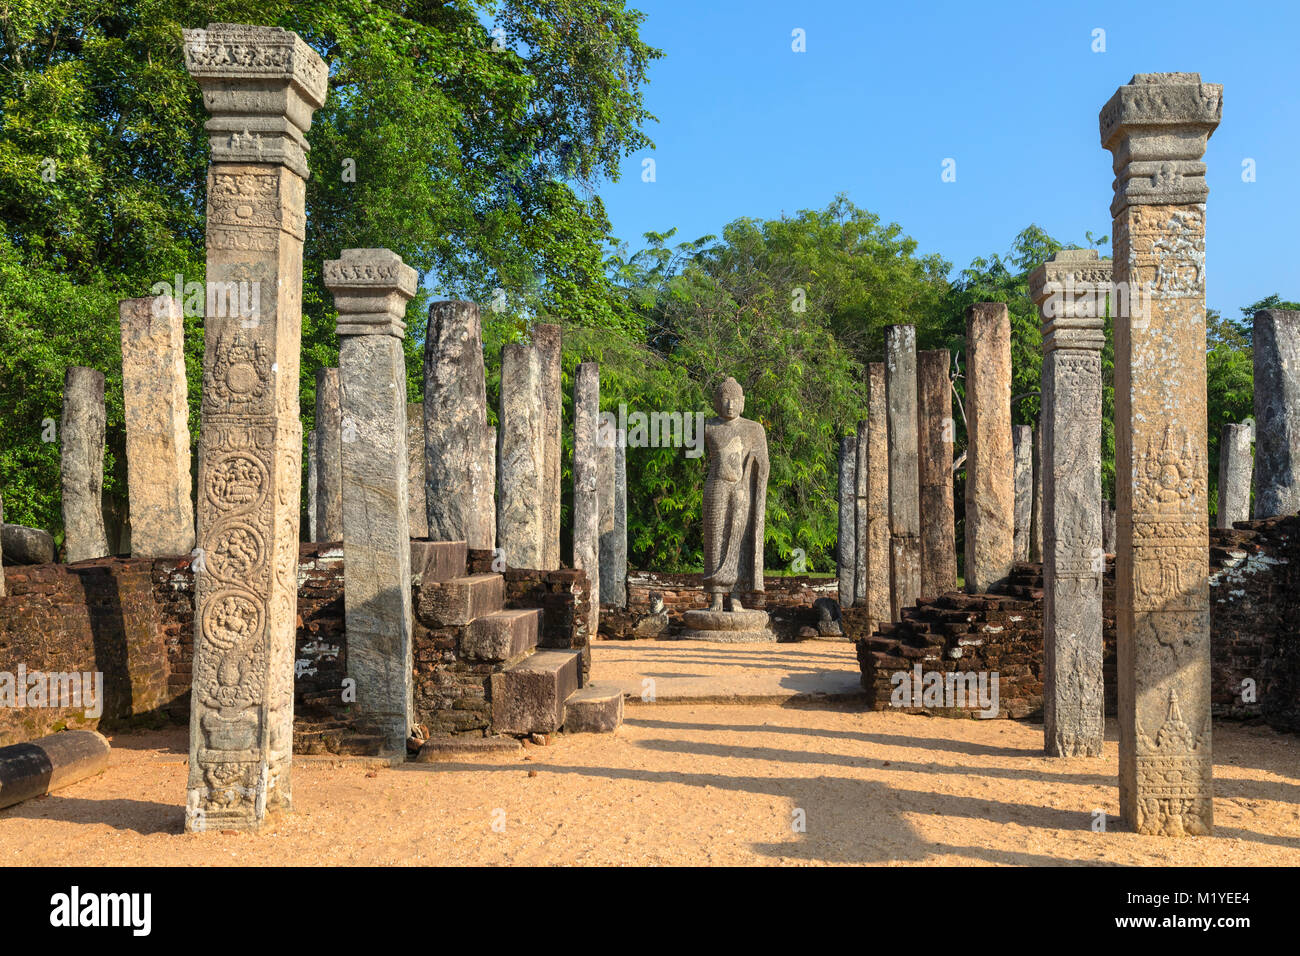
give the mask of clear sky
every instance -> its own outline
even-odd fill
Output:
[[[1006,252],[1018,231],[1034,222],[1062,242],[1085,244],[1084,233],[1111,235],[1112,156],[1099,145],[1098,112],[1115,90],[1138,72],[1187,71],[1224,86],[1223,119],[1208,146],[1207,305],[1237,319],[1240,308],[1272,292],[1300,301],[1300,52],[1300,2],[990,2],[986,3],[729,0],[628,0],[647,14],[641,36],[666,54],[651,66],[646,105],[660,120],[647,126],[656,148],[626,158],[621,181],[600,186],[616,236],[638,250],[643,232],[679,227],[678,239],[719,233],[723,225],[740,216],[768,218],[824,206],[840,191],[917,240],[920,253],[938,252],[960,270],[975,257]],[[643,158],[655,158],[655,182],[642,181]],[[792,52],[793,30],[805,31],[806,53]],[[942,182],[943,162],[955,159],[956,182]],[[1254,159],[1255,182],[1242,181],[1245,159]],[[1105,52],[1093,52],[1097,28],[1104,30]]]

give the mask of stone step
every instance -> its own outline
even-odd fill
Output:
[[[454,578],[441,582],[435,581],[422,583],[419,596],[419,616],[434,625],[447,626],[464,626],[479,618],[502,609],[504,602],[504,580],[501,575],[489,573]]]
[[[443,582],[466,576],[467,570],[467,546],[465,541],[432,541],[424,539],[411,539],[411,582],[413,586],[419,586],[424,582]]]
[[[581,686],[581,652],[569,650],[544,650],[533,654],[491,675],[490,682],[492,705],[492,732],[518,735],[556,732],[565,722],[565,701]]]
[[[541,626],[542,609],[521,609],[516,610],[500,610],[476,619],[467,626],[462,635],[460,646],[462,657],[487,661],[509,661],[536,649]]]
[[[615,731],[622,724],[624,705],[624,695],[620,686],[611,682],[594,682],[587,685],[567,698],[564,727],[565,733],[607,733]]]
[[[479,737],[468,734],[433,736],[423,743],[414,762],[425,763],[454,760],[473,756],[510,754],[519,751],[523,745],[519,740],[513,737]]]

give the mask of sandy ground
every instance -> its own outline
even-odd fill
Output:
[[[860,712],[857,707],[638,703],[628,706],[626,725],[614,735],[558,737],[550,747],[528,747],[514,755],[376,770],[358,764],[305,762],[294,767],[295,813],[276,816],[260,834],[182,833],[186,737],[182,730],[116,736],[109,771],[59,792],[0,812],[0,864],[325,865],[364,864],[1191,864],[1300,865],[1300,739],[1264,728],[1222,724],[1215,727],[1216,836],[1205,838],[1164,839],[1091,830],[1094,808],[1117,813],[1115,727],[1102,759],[1051,760],[1040,756],[1042,725]]]

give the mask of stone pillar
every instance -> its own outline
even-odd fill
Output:
[[[1040,564],[1043,560],[1043,518],[1042,514],[1043,498],[1043,471],[1042,467],[1043,441],[1041,426],[1034,426],[1032,438],[1032,469],[1033,495],[1030,524],[1029,552],[1028,561]]]
[[[1084,284],[1104,292],[1110,288],[1111,262],[1099,259],[1095,250],[1062,250],[1031,274],[1028,287],[1043,319],[1042,421],[1044,485],[1044,751],[1051,756],[1101,756],[1104,737],[1102,578],[1104,570],[1101,516],[1097,506],[1101,496],[1102,377],[1101,351],[1105,343],[1103,311],[1095,295],[1078,302],[1066,291]]]
[[[406,410],[406,439],[408,506],[408,528],[412,538],[428,538],[428,520],[425,495],[425,466],[423,405],[419,403],[409,403]]]
[[[340,392],[340,374],[338,368],[320,368],[316,373],[317,493],[317,515],[316,532],[322,542],[339,542],[343,538],[342,515],[342,453],[343,423]]]
[[[1231,529],[1234,522],[1249,520],[1250,510],[1251,484],[1253,466],[1251,451],[1253,428],[1251,424],[1227,424],[1223,428],[1219,445],[1218,508],[1217,528]]]
[[[65,536],[65,562],[70,563],[106,556],[109,552],[104,521],[102,489],[106,422],[105,397],[105,379],[102,372],[84,367],[69,367],[65,374],[61,431],[62,507]]]
[[[1023,562],[1029,559],[1033,501],[1033,429],[1027,424],[1012,427],[1014,508],[1013,552],[1015,561]]]
[[[917,357],[914,325],[888,326],[885,331],[888,432],[891,620],[900,621],[902,609],[915,605],[921,594],[918,434]]]
[[[186,823],[188,830],[257,829],[269,811],[290,808],[302,435],[299,404],[301,325],[301,260],[305,216],[306,140],[312,113],[325,102],[328,70],[321,58],[296,34],[280,29],[214,23],[208,30],[185,30],[185,64],[203,90],[212,160],[207,177],[207,280],[210,293],[216,283],[258,283],[257,315],[208,315],[205,320],[205,348],[198,478],[198,541],[205,567],[195,575],[196,602]]]
[[[866,538],[867,572],[867,590],[866,603],[869,609],[869,619],[872,626],[891,621],[890,576],[889,483],[888,405],[886,391],[886,368],[884,363],[869,363],[868,368],[869,401],[868,410],[868,491],[867,498],[868,530]]]
[[[837,561],[839,604],[843,607],[853,606],[855,595],[856,565],[856,489],[857,440],[855,436],[841,436],[838,459],[838,516]]]
[[[1255,451],[1256,498],[1255,518],[1294,514],[1300,510],[1300,311],[1269,309],[1256,313],[1253,324]]]
[[[543,528],[542,569],[551,570],[560,568],[561,463],[563,406],[561,330],[559,325],[539,324],[533,330],[532,341],[539,354],[541,373],[542,430],[544,446],[543,455],[543,495],[539,504],[543,514]]]
[[[868,422],[864,420],[856,424],[856,456],[854,472],[854,570],[853,605],[863,605],[867,603],[868,590],[869,488],[869,470],[868,451],[870,439]]]
[[[543,569],[546,560],[545,533],[547,509],[545,505],[545,412],[542,400],[542,373],[540,352],[536,347],[515,343],[503,347],[501,363],[498,466],[500,491],[497,520],[498,536],[507,566],[514,568]]]
[[[497,500],[496,489],[498,430],[495,426],[486,426],[482,434],[482,472],[474,474],[474,491],[478,505],[477,513],[481,526],[476,533],[484,538],[486,548],[494,550],[497,546]]]
[[[1113,504],[1108,500],[1102,500],[1102,521],[1103,551],[1107,554],[1114,555],[1116,551],[1116,512]]]
[[[956,589],[955,516],[953,474],[954,423],[952,417],[951,381],[949,377],[950,353],[946,350],[920,351],[918,359],[918,408],[920,432],[919,467],[921,538],[921,598],[931,598]]]
[[[1100,113],[1101,142],[1114,156],[1113,246],[1118,305],[1114,310],[1115,348],[1117,531],[1116,589],[1120,807],[1124,820],[1141,834],[1208,834],[1212,829],[1212,791],[1206,443],[1205,203],[1208,193],[1201,156],[1221,114],[1222,86],[1201,83],[1198,73],[1140,74],[1116,92]]]
[[[189,410],[183,342],[184,332],[181,303],[170,296],[162,296],[125,300],[120,303],[121,342],[131,544],[132,556],[188,555],[195,543],[190,462]]]
[[[599,364],[594,362],[583,362],[577,366],[574,385],[573,519],[573,566],[586,572],[590,591],[589,636],[593,641],[598,631],[600,604],[600,511],[597,484],[599,450],[597,442],[599,422]]]
[[[489,468],[485,375],[479,307],[473,302],[439,301],[430,306],[424,353],[424,415],[428,538],[437,541],[465,541],[470,548],[491,549],[495,546],[494,518],[483,506],[491,499],[492,472]]]
[[[626,518],[627,511],[626,496],[626,437],[623,431],[615,429],[611,461],[612,468],[609,503],[610,511],[608,530],[602,533],[600,540],[600,591],[602,603],[622,608],[627,606],[627,541]]]
[[[387,249],[344,249],[340,259],[324,262],[324,283],[334,296],[338,315],[342,415],[351,425],[342,444],[344,575],[348,676],[355,680],[356,708],[363,721],[384,741],[384,749],[391,755],[405,755],[405,742],[410,735],[413,674],[406,381],[403,345],[406,305],[417,289],[417,272]]]
[[[0,547],[0,597],[7,596],[3,563],[3,549]],[[4,523],[3,498],[4,497],[0,496],[0,528],[2,528]]]
[[[969,593],[988,593],[1004,585],[1014,561],[1014,469],[1010,413],[1011,377],[1010,324],[1005,303],[977,303],[967,308],[967,371],[966,408],[968,427],[967,477],[965,488],[965,583]]]
[[[308,541],[313,542],[317,541],[318,487],[319,482],[318,465],[318,444],[317,431],[313,429],[308,433],[307,452],[307,480],[308,484],[307,493],[307,513],[309,532]]]

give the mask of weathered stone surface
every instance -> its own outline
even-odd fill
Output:
[[[83,779],[103,772],[109,765],[110,745],[106,738],[94,730],[68,730],[27,742],[0,748],[0,809],[55,791]]]
[[[561,462],[562,438],[562,339],[560,326],[551,324],[538,324],[533,328],[532,343],[538,351],[541,375],[540,394],[542,409],[543,461],[543,493],[539,505],[543,513],[543,559],[542,570],[554,570],[560,568]]]
[[[424,581],[419,592],[419,617],[441,626],[462,626],[501,609],[504,602],[504,580],[499,573],[469,575],[444,581]]]
[[[205,566],[195,577],[196,602],[186,829],[258,829],[268,811],[290,808],[298,547],[303,447],[299,397],[306,133],[313,111],[325,102],[328,71],[324,61],[295,34],[281,29],[215,24],[204,30],[185,30],[185,64],[203,90],[212,152],[207,194],[207,282],[228,284],[251,280],[260,284],[258,315],[207,316],[199,457],[197,538]]]
[[[1115,310],[1115,400],[1118,552],[1116,573],[1120,810],[1127,824],[1144,834],[1210,834],[1212,807],[1206,444],[1205,197],[1203,149],[1221,114],[1222,87],[1200,82],[1199,74],[1138,74],[1108,102],[1100,114],[1101,144],[1113,153],[1116,176],[1112,213],[1115,286],[1133,291],[1128,307]],[[1133,308],[1136,290],[1150,290],[1145,307]]]
[[[858,453],[856,436],[841,436],[838,463],[838,517],[837,566],[839,586],[839,601],[842,606],[852,606],[855,598],[856,572],[856,514],[857,492],[856,470]]]
[[[487,447],[488,435],[485,376],[479,307],[473,302],[441,301],[430,305],[424,356],[425,397],[424,406],[428,536],[435,540],[464,540],[473,549],[494,549],[493,509],[484,509],[484,501],[490,501],[494,470],[490,468]]]
[[[870,438],[868,421],[862,420],[857,423],[855,431],[856,443],[856,455],[854,475],[854,572],[853,605],[866,604],[868,593],[868,583],[869,493],[869,448]]]
[[[474,493],[478,502],[476,514],[483,527],[479,533],[484,536],[488,547],[496,548],[497,540],[496,516],[497,512],[496,480],[497,468],[498,429],[492,425],[484,429],[482,436],[482,468],[474,472]]]
[[[543,650],[530,656],[490,676],[493,733],[523,734],[555,732],[565,723],[565,702],[581,685],[580,651],[562,650]]]
[[[119,309],[121,338],[124,410],[132,556],[175,555],[189,553],[195,544],[190,463],[189,411],[184,351],[184,330],[181,303],[168,295],[121,301]]]
[[[566,702],[565,733],[612,733],[622,724],[624,709],[624,695],[620,685],[613,682],[593,682],[571,695]]]
[[[776,642],[776,636],[769,628],[768,612],[758,609],[714,610],[697,609],[686,611],[683,615],[684,630],[679,634],[680,639],[722,643],[747,643]]]
[[[0,542],[3,552],[3,561],[13,565],[23,565],[53,563],[57,557],[53,536],[44,530],[18,525],[5,523],[0,530]]]
[[[408,503],[408,523],[412,538],[428,538],[428,519],[425,495],[425,466],[423,404],[410,402],[407,407],[407,434],[406,438]]]
[[[966,407],[968,431],[965,496],[965,584],[969,593],[987,593],[1001,586],[1010,574],[1014,553],[1014,486],[1010,412],[1011,364],[1009,317],[1005,303],[977,303],[967,308],[967,372]]]
[[[318,468],[318,457],[319,453],[317,433],[314,428],[308,433],[307,452],[307,515],[309,530],[308,541],[317,542],[318,526],[318,509],[319,505],[318,490],[319,479]]]
[[[383,751],[403,755],[411,727],[413,678],[410,537],[409,526],[406,377],[403,346],[405,306],[417,289],[417,272],[387,249],[344,249],[339,259],[324,262],[324,282],[336,300],[340,349],[341,411],[345,423],[342,446],[342,486],[345,604],[349,675],[355,682],[357,712],[384,742]]]
[[[316,492],[317,508],[316,534],[321,542],[337,542],[343,539],[342,471],[343,423],[340,390],[340,370],[336,368],[321,368],[316,371],[316,410],[317,460],[316,466],[317,486]]]
[[[1102,519],[1103,549],[1106,554],[1116,554],[1116,511],[1112,503],[1108,500],[1102,500]]]
[[[546,517],[548,513],[545,503],[546,466],[545,413],[542,398],[543,381],[540,352],[536,347],[513,342],[502,349],[498,453],[499,495],[497,525],[499,541],[507,567],[546,570]]]
[[[65,532],[64,549],[67,564],[108,555],[102,500],[104,442],[106,429],[105,380],[102,372],[85,367],[69,367],[65,374],[61,431],[62,447],[62,506]]]
[[[589,633],[596,634],[598,630],[600,597],[600,504],[597,485],[599,466],[598,430],[600,421],[599,410],[599,364],[594,362],[583,362],[578,365],[575,375],[574,390],[573,515],[573,566],[586,572],[590,588]]]
[[[1300,311],[1269,309],[1256,313],[1253,324],[1255,449],[1254,469],[1256,486],[1255,518],[1264,518],[1300,512]]]
[[[728,377],[714,390],[713,403],[717,416],[706,420],[705,433],[708,467],[703,496],[704,589],[710,596],[710,609],[721,612],[725,596],[730,595],[731,607],[737,609],[736,591],[760,592],[764,590],[764,529],[767,482],[770,469],[765,430],[758,422],[743,418],[744,393],[735,379]]]
[[[1027,425],[1019,425],[1012,428],[1014,509],[1014,521],[1013,551],[1015,561],[1027,561],[1029,556],[1033,503],[1033,428]]]
[[[1219,468],[1217,528],[1231,528],[1234,522],[1249,520],[1252,471],[1253,465],[1251,451],[1254,428],[1249,424],[1226,424],[1223,429],[1219,445],[1220,464]]]
[[[918,451],[919,503],[921,526],[921,598],[930,598],[957,589],[953,468],[953,448],[955,429],[952,413],[951,381],[949,375],[951,360],[949,350],[920,351],[918,358],[918,415],[920,431]]]
[[[891,620],[898,621],[904,608],[914,606],[920,595],[921,582],[920,571],[919,415],[917,389],[917,353],[914,326],[888,326],[885,333],[888,427]]]
[[[1029,561],[1033,563],[1041,563],[1043,559],[1043,518],[1042,514],[1043,496],[1043,477],[1042,459],[1043,439],[1040,425],[1033,428],[1033,498],[1030,524]]]
[[[410,561],[412,585],[418,587],[427,582],[442,582],[465,576],[467,565],[467,546],[465,542],[439,542],[420,540],[412,540]]]
[[[495,662],[512,660],[535,649],[537,645],[542,613],[540,609],[499,610],[475,620],[462,632],[460,649],[462,657]]]
[[[868,368],[869,403],[868,414],[868,446],[867,453],[868,475],[867,518],[868,528],[866,543],[867,565],[867,591],[865,601],[872,627],[891,620],[890,591],[889,474],[888,439],[888,407],[886,391],[886,372],[884,363],[869,363]]]
[[[601,603],[621,608],[627,606],[627,546],[626,435],[615,428],[611,467],[612,486],[609,498],[609,528],[601,534],[599,553],[599,589]]]
[[[0,543],[0,597],[6,596],[4,565],[4,560],[2,543]],[[4,524],[3,519],[3,497],[0,495],[0,529],[3,529]],[[3,537],[2,530],[0,530],[0,540]]]
[[[1044,646],[1044,751],[1051,756],[1101,756],[1104,738],[1103,638],[1103,574],[1105,569],[1099,501],[1101,494],[1101,350],[1105,343],[1103,318],[1094,301],[1066,301],[1062,289],[1090,281],[1109,286],[1111,261],[1098,259],[1096,250],[1062,250],[1031,274],[1028,287],[1043,319],[1042,417],[1044,587],[1043,622]]]

